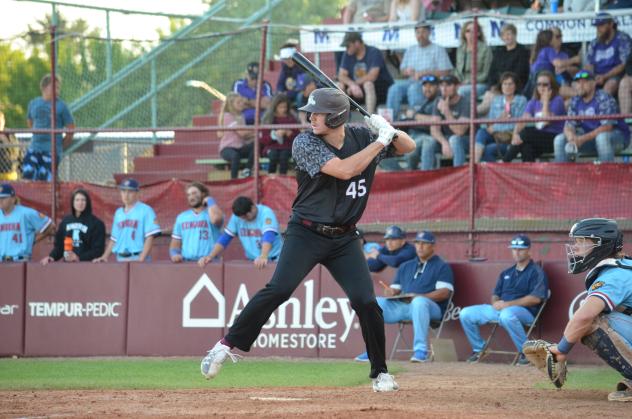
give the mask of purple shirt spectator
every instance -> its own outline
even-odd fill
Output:
[[[591,101],[587,103],[579,96],[574,96],[571,100],[568,111],[568,116],[585,115],[604,115],[619,114],[619,108],[614,98],[602,90],[596,90],[594,95]],[[614,125],[614,128],[620,130],[623,134],[625,138],[625,148],[629,144],[630,132],[628,127],[622,119],[614,120],[583,120],[581,121],[569,120],[565,123],[572,127],[582,129],[585,133],[593,131],[602,125]]]
[[[554,60],[559,58],[560,59],[565,60],[569,59],[568,54],[562,51],[558,52],[551,46],[541,49],[535,61],[531,66],[531,72],[535,74],[540,71],[546,70],[551,72],[555,75],[555,69],[553,63]]]
[[[558,95],[552,99],[549,105],[549,110],[552,115],[557,116],[566,115],[566,112],[563,98]],[[532,98],[527,104],[525,112],[533,116],[540,116],[542,111],[542,101]],[[551,122],[542,128],[542,131],[551,132],[549,133],[559,134],[563,132],[564,125],[564,121],[558,121],[554,122]]]
[[[255,88],[251,88],[248,84],[248,80],[249,79],[246,78],[235,81],[232,90],[236,93],[250,100],[256,99],[256,92]],[[246,125],[253,125],[255,117],[255,108],[246,108],[242,113],[244,117]],[[272,87],[267,81],[263,81],[261,89],[261,97],[272,97]]]
[[[278,93],[282,92],[286,94],[294,102],[299,91],[298,87],[298,79],[300,75],[304,74],[304,72],[301,68],[296,65],[291,67],[282,62],[282,67],[279,76],[276,87]]]
[[[602,75],[607,73],[615,67],[626,62],[632,48],[632,41],[628,35],[618,30],[611,42],[607,44],[600,43],[598,39],[592,40],[588,47],[587,54],[587,61],[594,67],[593,71],[595,75]]]

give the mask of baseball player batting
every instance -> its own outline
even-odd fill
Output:
[[[356,226],[365,209],[377,165],[385,157],[414,151],[415,143],[406,133],[396,130],[381,117],[375,114],[366,119],[371,130],[379,134],[376,138],[368,128],[345,126],[351,110],[349,100],[340,90],[331,88],[315,89],[309,96],[307,105],[299,109],[307,113],[312,128],[298,135],[293,144],[293,157],[296,164],[298,188],[286,234],[286,240],[281,252],[276,269],[269,283],[251,299],[226,335],[208,353],[201,362],[201,372],[208,379],[216,377],[227,357],[237,362],[238,356],[229,352],[235,347],[247,352],[274,311],[289,298],[307,274],[319,263],[326,267],[347,295],[358,317],[371,366],[370,376],[374,392],[396,391],[399,387],[388,371],[385,359],[384,319],[377,303],[370,274],[363,254],[361,242]]]

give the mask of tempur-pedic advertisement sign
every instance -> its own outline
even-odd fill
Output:
[[[130,273],[130,314],[128,336],[128,350],[130,355],[200,355],[225,334],[250,300],[271,279],[275,266],[271,265],[261,270],[254,269],[250,262],[228,262],[223,265],[210,264],[203,270],[193,264],[180,265],[166,264],[140,265],[132,263]],[[334,356],[351,341],[358,340],[362,342],[355,315],[346,297],[331,297],[331,290],[322,291],[321,270],[319,265],[307,275],[287,302],[274,311],[261,330],[250,351],[251,355],[270,355],[315,357],[326,348],[328,356]]]

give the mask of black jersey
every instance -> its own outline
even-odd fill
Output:
[[[292,207],[295,216],[315,222],[331,225],[345,225],[356,224],[364,212],[377,165],[383,158],[387,157],[387,151],[383,150],[365,169],[362,173],[348,180],[339,179],[325,174],[320,171],[323,165],[334,157],[345,159],[360,151],[374,141],[372,134],[367,128],[346,126],[344,143],[340,151],[332,146],[311,131],[304,131],[296,137],[293,143],[292,153],[296,166],[298,191]],[[388,154],[392,153],[393,147],[388,147]]]

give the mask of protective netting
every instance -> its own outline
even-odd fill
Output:
[[[296,2],[271,1],[271,11],[241,1],[193,23],[173,22],[178,35],[159,43],[136,40],[109,39],[93,34],[58,31],[57,36],[57,71],[62,83],[61,97],[69,107],[78,128],[90,128],[90,132],[79,133],[59,165],[59,180],[111,185],[125,176],[135,176],[144,186],[172,179],[209,181],[229,179],[229,172],[219,153],[219,140],[215,131],[203,127],[215,127],[222,103],[210,90],[224,95],[230,92],[235,81],[246,77],[248,64],[259,61],[263,54],[263,77],[275,94],[283,63],[277,57],[281,46],[298,41],[298,47],[332,78],[336,77],[336,53],[342,52],[340,45],[346,32],[352,29],[362,31],[365,43],[389,52],[389,56],[401,59],[404,50],[417,42],[414,24],[349,26],[316,24],[321,21],[293,21]],[[421,174],[378,174],[379,199],[371,199],[365,224],[376,231],[391,223],[401,223],[413,229],[426,225],[446,231],[543,230],[567,229],[566,220],[587,216],[632,218],[629,208],[619,189],[608,189],[607,206],[577,206],[579,201],[560,199],[565,177],[576,180],[574,187],[582,189],[582,176],[591,176],[600,191],[611,182],[626,186],[626,167],[604,170],[592,165],[596,157],[589,155],[579,159],[590,166],[585,170],[555,165],[555,180],[551,171],[522,164],[479,166],[473,170],[438,169]],[[530,49],[539,31],[556,27],[563,31],[563,48],[580,57],[579,68],[585,63],[586,43],[595,38],[594,13],[527,16],[481,14],[476,17],[487,46],[502,46],[501,27],[509,22],[517,28],[517,41]],[[433,20],[432,41],[446,49],[452,64],[456,64],[456,49],[461,43],[465,24],[473,20],[474,14]],[[0,173],[10,172],[19,178],[21,156],[28,145],[28,135],[21,133],[20,144],[0,145]],[[293,180],[283,180],[275,193],[259,192],[264,203],[274,206],[283,221],[289,212],[295,184]],[[620,31],[632,34],[632,12],[615,12]],[[184,201],[168,200],[161,208],[169,215],[184,207]],[[229,212],[231,194],[224,195],[219,186],[212,192],[227,202],[223,209]],[[254,197],[258,182],[237,189]],[[627,162],[629,153],[617,153],[616,163]],[[408,129],[424,125],[409,121],[401,125]],[[524,205],[544,198],[546,206]],[[395,78],[399,77],[394,60],[389,67]],[[272,18],[269,27],[260,23],[264,17]],[[553,160],[551,154],[540,157],[541,162]],[[41,48],[46,48],[47,37],[43,36]],[[538,181],[521,182],[522,176]],[[441,164],[450,166],[452,162],[442,159]]]

